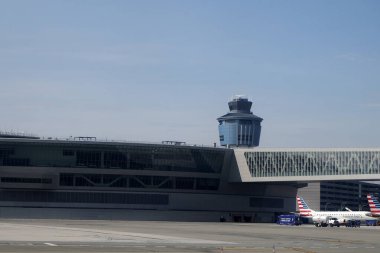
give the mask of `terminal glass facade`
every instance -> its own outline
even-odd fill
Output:
[[[79,142],[73,143],[61,143],[57,144],[53,143],[14,143],[0,143],[0,166],[48,167],[81,168],[104,169],[142,170],[165,171],[190,172],[220,174],[223,164],[225,151],[216,149],[205,149],[193,148],[169,147],[154,145],[111,145],[91,144],[84,145]]]
[[[220,186],[220,179],[226,153],[225,149],[167,145],[93,142],[45,140],[0,140],[0,201],[26,202],[69,203],[79,203],[137,205],[169,205],[169,193],[188,192],[204,192],[214,193],[218,191]]]

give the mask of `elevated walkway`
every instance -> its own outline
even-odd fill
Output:
[[[291,181],[304,182],[320,181],[341,180],[361,180],[369,181],[371,180],[380,181],[380,148],[320,148],[316,149],[310,148],[285,149],[271,148],[252,148],[246,149],[237,147],[234,151],[240,178],[239,182],[287,182]],[[238,182],[237,177],[231,180]]]

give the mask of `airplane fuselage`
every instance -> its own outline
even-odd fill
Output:
[[[373,219],[375,218],[371,217],[371,212],[361,211],[351,211],[353,212],[345,211],[315,211],[310,213],[311,215],[308,217],[329,217],[336,218],[340,220],[344,219],[345,220],[361,220],[363,221]]]

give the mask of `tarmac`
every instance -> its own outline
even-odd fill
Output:
[[[55,220],[51,219],[39,220],[13,219],[0,219],[0,252],[136,252],[214,252],[218,253],[247,252],[279,252],[283,253],[294,252],[314,253],[319,252],[323,253],[350,252],[359,252],[363,253],[380,251],[380,227],[369,227],[363,226],[359,228],[336,227],[318,228],[310,225],[290,226],[271,224],[216,222],[199,222],[127,221],[105,220]]]

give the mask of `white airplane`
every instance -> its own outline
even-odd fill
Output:
[[[351,211],[350,209],[346,208],[349,211],[315,211],[309,208],[309,207],[302,197],[297,196],[297,201],[299,209],[300,215],[302,217],[312,218],[313,223],[317,226],[327,226],[330,219],[331,220],[337,220],[338,222],[337,227],[340,224],[344,224],[350,220],[358,220],[362,221],[371,220],[377,220],[372,216],[371,212],[365,211]]]

